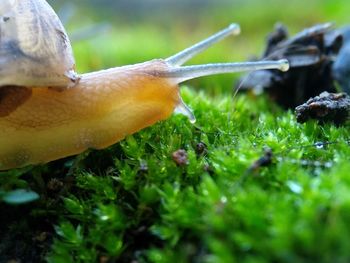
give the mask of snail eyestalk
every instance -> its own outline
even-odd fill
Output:
[[[238,24],[231,24],[231,25],[206,39],[174,55],[166,59],[165,61],[170,67],[170,69],[164,72],[158,73],[163,77],[176,79],[176,83],[180,83],[195,78],[216,74],[231,73],[243,71],[249,71],[267,69],[277,69],[282,71],[286,71],[289,69],[289,65],[288,61],[284,59],[276,61],[243,62],[241,63],[221,63],[186,66],[180,66],[182,65],[193,57],[207,49],[216,43],[232,34],[236,35],[240,33],[240,28]]]
[[[163,73],[164,77],[176,79],[176,82],[179,83],[192,79],[200,77],[218,74],[231,73],[245,71],[250,71],[268,69],[277,69],[283,71],[287,71],[289,68],[289,62],[285,59],[281,59],[283,60],[271,61],[248,62],[236,63],[222,63],[206,64],[200,65],[186,66],[175,68],[170,69],[166,72]]]
[[[230,35],[232,34],[237,36],[240,32],[240,28],[238,24],[231,24],[226,28],[219,32],[200,42],[174,55],[170,57],[165,60],[169,65],[174,66],[178,66],[182,65],[196,55],[202,52],[210,47],[216,43],[224,39]]]

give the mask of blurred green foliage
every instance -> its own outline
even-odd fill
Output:
[[[193,109],[198,121],[194,126],[183,116],[177,115],[142,131],[105,150],[88,152],[77,157],[61,160],[45,165],[0,173],[0,199],[14,194],[16,202],[16,189],[27,189],[23,202],[34,200],[36,191],[41,198],[28,205],[16,206],[0,203],[0,262],[13,259],[25,262],[133,262],[272,262],[347,262],[350,258],[348,246],[350,242],[350,183],[348,173],[350,166],[349,125],[338,127],[330,125],[319,126],[315,121],[297,125],[292,112],[285,112],[264,97],[252,97],[247,94],[232,98],[231,94],[234,78],[231,74],[194,80],[181,89],[183,98]],[[220,43],[195,59],[191,63],[221,62],[243,60],[262,51],[265,36],[277,21],[285,23],[294,33],[306,26],[330,20],[340,25],[347,22],[350,6],[347,1],[240,1],[231,5],[218,5],[182,18],[180,13],[156,17],[146,13],[133,22],[124,15],[116,18],[84,6],[84,15],[75,16],[67,26],[72,34],[85,23],[97,23],[103,19],[112,25],[111,30],[93,38],[73,42],[78,68],[80,72],[140,62],[159,57],[167,57],[233,22],[241,23],[242,36]],[[271,166],[252,169],[252,164],[262,156],[264,147],[270,147],[274,154]],[[171,156],[179,148],[187,151],[188,165],[178,166]],[[206,145],[205,151],[198,151],[198,142]],[[322,145],[316,142],[331,142]]]

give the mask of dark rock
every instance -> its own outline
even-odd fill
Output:
[[[295,109],[296,118],[298,122],[303,123],[310,119],[315,119],[321,122],[332,122],[338,125],[343,123],[349,119],[350,109],[350,98],[347,94],[343,93],[332,93],[324,92],[320,94],[320,95],[310,99],[305,103],[299,106]]]
[[[332,92],[336,92],[332,71],[332,64],[342,45],[342,36],[340,32],[330,30],[332,25],[328,23],[311,27],[304,30],[292,37],[288,38],[288,33],[286,28],[279,23],[273,32],[267,37],[267,45],[262,57],[260,59],[264,60],[268,59],[276,60],[284,58],[288,60],[290,64],[290,70],[286,72],[281,72],[277,70],[264,70],[249,73],[238,85],[241,88],[247,90],[251,89],[257,92],[266,91],[272,99],[285,108],[292,108],[304,102],[309,98],[317,95],[324,91]]]
[[[267,147],[267,148],[264,149],[264,152],[262,156],[258,159],[249,167],[248,171],[255,171],[259,170],[260,167],[266,167],[272,164],[272,162],[273,154],[272,149]]]
[[[197,155],[206,155],[207,153],[207,146],[204,142],[201,142],[197,143],[196,147],[195,151],[196,150]]]
[[[180,149],[172,153],[172,158],[177,165],[180,166],[184,166],[188,165],[189,161],[188,160],[188,155],[186,151],[187,150]]]

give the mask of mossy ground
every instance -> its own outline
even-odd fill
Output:
[[[197,80],[182,88],[183,98],[193,109],[198,121],[193,125],[182,115],[176,115],[142,131],[105,150],[93,151],[45,165],[0,173],[0,195],[19,189],[31,189],[41,197],[34,202],[17,206],[0,203],[0,263],[15,259],[19,262],[131,262],[339,262],[350,261],[350,179],[349,174],[350,166],[349,123],[339,127],[329,124],[321,126],[314,122],[298,125],[291,111],[283,111],[264,96],[256,97],[245,94],[232,98],[232,75]],[[111,40],[118,42],[115,35],[104,36],[100,41],[89,41],[74,45],[81,71],[112,66],[114,56],[119,58],[118,64],[125,64],[168,55],[182,47],[197,40],[192,33],[176,29],[165,36],[162,30],[149,31],[152,25],[134,28],[130,33],[137,35],[133,39],[121,29],[115,33],[121,38],[120,45],[129,51],[123,57],[119,46],[111,46]],[[230,60],[233,42],[228,41],[199,58],[194,63],[213,61]],[[271,148],[273,153],[272,163],[268,166],[252,169],[252,164],[262,156],[266,147]],[[180,148],[187,151],[188,163],[179,167],[171,155]],[[324,1],[323,5],[314,5],[316,15],[304,23],[311,23],[327,17],[321,11],[331,4]],[[244,58],[243,54],[250,54],[253,49],[239,40],[236,49],[238,58]],[[254,47],[261,46],[263,41],[256,36],[248,37]],[[329,17],[343,17],[340,9],[328,7],[333,12]],[[146,38],[143,52],[135,43],[135,39]],[[260,36],[268,32],[270,23],[259,26]],[[221,19],[219,29],[227,24],[226,17]],[[310,7],[297,14],[306,17]],[[207,146],[204,151],[198,149],[198,142]],[[276,21],[278,17],[276,9],[270,21]],[[207,36],[213,27],[198,35]],[[165,45],[170,38],[178,44]],[[287,14],[291,22],[297,15]]]

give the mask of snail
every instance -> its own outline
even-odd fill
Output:
[[[188,60],[229,35],[239,33],[240,29],[237,24],[233,24],[210,37],[166,59],[155,59],[147,62],[78,75],[75,71],[75,62],[71,46],[66,32],[55,12],[45,0],[1,0],[0,7],[0,170],[4,170],[43,163],[80,153],[90,148],[97,149],[105,148],[142,129],[168,117],[176,110],[192,115],[189,108],[183,103],[179,93],[179,83],[202,76],[246,70],[271,69],[288,70],[287,60],[237,63],[223,63],[188,66],[181,66]]]

